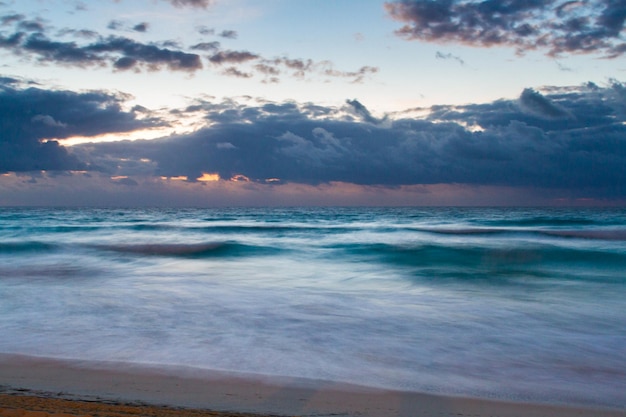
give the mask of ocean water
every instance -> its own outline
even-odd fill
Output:
[[[70,209],[0,208],[0,352],[82,360],[125,362],[339,381],[392,389],[525,401],[626,407],[626,209],[373,208],[213,209]]]

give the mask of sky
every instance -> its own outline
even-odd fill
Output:
[[[299,206],[303,205],[530,206],[626,206],[626,2],[622,0],[440,0],[0,0],[0,206]]]

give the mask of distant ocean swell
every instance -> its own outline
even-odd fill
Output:
[[[346,243],[322,245],[316,243],[312,248],[327,248],[347,256],[358,257],[372,261],[378,259],[383,261],[416,266],[425,264],[471,266],[492,263],[496,266],[500,264],[519,265],[530,265],[534,263],[594,263],[598,268],[626,266],[626,252],[618,250],[562,246],[546,243],[542,244],[523,242],[516,244],[499,240],[494,242],[433,244],[422,238],[416,243],[389,244],[385,243]],[[127,244],[67,243],[53,243],[41,241],[9,242],[0,243],[0,254],[7,255],[29,252],[34,253],[47,253],[88,249],[126,254],[153,256],[188,257],[252,256],[278,254],[299,249],[239,243],[235,240],[184,244],[180,243],[131,243]],[[611,232],[608,240],[603,232],[601,238],[595,233],[582,233],[585,237],[578,236],[581,232],[546,232],[546,236],[557,236],[561,238],[572,238],[615,241],[619,240]],[[481,235],[484,233],[476,232],[472,235]],[[298,248],[303,252],[307,248]],[[468,234],[462,231],[460,235]]]
[[[25,242],[23,243],[0,243],[0,254],[8,255],[29,252],[34,254],[59,253],[63,251],[74,252],[87,249],[124,254],[142,256],[187,257],[223,257],[259,255],[268,255],[278,250],[267,247],[246,245],[233,242],[224,242],[189,244],[157,244],[153,243],[135,244],[102,245],[94,244],[83,245],[75,244],[57,244],[41,242]]]
[[[465,245],[439,245],[426,243],[414,245],[400,244],[396,245],[388,244],[351,244],[341,245],[336,248],[341,249],[353,255],[376,257],[409,265],[434,264],[442,266],[449,264],[458,264],[462,266],[478,265],[492,262],[495,266],[506,265],[524,265],[558,263],[592,263],[597,267],[613,267],[626,266],[626,254],[622,252],[606,250],[573,248],[548,245],[527,245],[511,246],[501,245],[487,246]]]

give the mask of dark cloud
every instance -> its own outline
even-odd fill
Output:
[[[519,102],[523,110],[526,110],[537,117],[549,119],[559,119],[570,118],[571,114],[559,106],[554,104],[548,99],[539,93],[531,89],[525,89],[520,96]]]
[[[138,62],[136,59],[129,57],[122,57],[116,60],[113,65],[115,69],[122,70],[128,70],[132,68],[137,66]]]
[[[78,38],[89,39],[93,39],[98,38],[99,34],[97,32],[90,30],[83,29],[81,30],[65,29],[58,31],[58,36],[64,36],[69,35],[74,36]]]
[[[532,89],[525,89],[517,100],[499,100],[491,103],[460,106],[434,106],[428,119],[437,122],[443,121],[457,123],[467,126],[476,126],[486,130],[506,127],[513,121],[523,123],[549,133],[560,131],[577,130],[611,125],[624,119],[623,111],[625,99],[619,97],[619,92],[624,86],[616,81],[611,87],[604,89],[592,84],[574,88],[546,88],[546,95]]]
[[[22,33],[16,33],[14,34],[6,37],[1,34],[0,35],[0,47],[5,48],[14,48],[18,46],[24,38],[24,34]]]
[[[4,16],[0,17],[0,23],[4,26],[9,25],[23,21],[26,17],[24,15],[20,14],[9,14]]]
[[[5,26],[13,26],[13,34],[0,32],[0,48],[6,49],[23,59],[35,61],[41,64],[58,64],[82,68],[95,67],[111,68],[117,71],[132,70],[136,72],[165,70],[194,72],[204,68],[201,57],[196,51],[207,52],[206,60],[215,66],[229,66],[218,70],[222,75],[250,78],[256,75],[262,77],[262,82],[279,82],[278,76],[284,74],[301,79],[310,76],[342,78],[354,83],[362,82],[366,77],[377,72],[379,68],[368,66],[363,66],[355,71],[338,70],[330,61],[313,62],[313,60],[282,57],[268,59],[252,51],[223,50],[217,41],[196,43],[187,48],[176,41],[168,40],[159,42],[145,43],[127,37],[114,35],[105,37],[91,30],[66,28],[59,30],[53,35],[51,29],[45,27],[40,19],[26,20],[25,16],[17,14],[8,14],[0,18],[0,23]],[[111,20],[106,28],[111,30],[127,32],[147,32],[150,23],[142,22],[133,26],[121,20]],[[208,6],[210,2],[173,2],[180,6]],[[237,32],[232,30],[223,30],[218,36],[231,39],[237,38]],[[197,29],[204,34],[215,34],[214,30],[201,25]],[[68,40],[66,36],[71,36],[74,40]]]
[[[139,32],[143,32],[141,33],[147,32],[149,25],[147,22],[143,22],[138,24],[137,23],[134,27],[133,25],[133,30]]]
[[[18,30],[29,32],[43,32],[45,29],[44,25],[41,21],[35,20],[22,20],[18,25]]]
[[[375,124],[379,124],[383,121],[372,116],[369,110],[361,103],[358,100],[354,99],[352,100],[346,100],[346,103],[351,107],[355,114],[359,116],[364,122]]]
[[[218,35],[221,37],[229,39],[236,39],[238,36],[237,32],[233,30],[224,30]]]
[[[10,77],[0,76],[0,84],[1,86],[12,85],[20,83],[20,80],[16,79],[17,78]]]
[[[395,32],[405,39],[433,42],[457,42],[478,46],[506,45],[514,47],[521,53],[529,50],[544,49],[551,57],[567,53],[599,53],[612,58],[622,55],[626,50],[622,33],[626,16],[626,6],[622,0],[553,1],[549,0],[464,1],[460,0],[395,0],[384,4],[391,17],[406,24]]]
[[[43,33],[36,33],[24,38],[20,46],[25,51],[32,53],[37,56],[40,62],[51,63],[55,62],[59,63],[76,64],[80,66],[87,66],[95,64],[104,64],[104,59],[91,51],[87,48],[80,47],[74,42],[63,42],[50,40]]]
[[[147,32],[150,25],[148,22],[142,22],[132,25],[126,22],[119,20],[111,20],[107,26],[108,29],[116,31],[126,31],[128,32],[133,31],[143,33]]]
[[[185,71],[192,72],[203,68],[199,55],[161,47],[154,44],[145,44],[123,37],[111,36],[99,39],[95,42],[85,45],[80,45],[75,42],[52,41],[42,33],[34,33],[28,36],[18,33],[8,38],[0,38],[0,47],[12,49],[16,54],[27,52],[35,56],[40,63],[55,63],[82,67],[111,65],[117,69],[139,69],[158,70],[164,68],[176,71]]]
[[[77,135],[92,136],[104,133],[131,131],[137,129],[161,125],[164,123],[148,117],[139,121],[133,112],[122,111],[121,106],[127,97],[99,91],[80,93],[65,91],[50,91],[37,88],[20,88],[20,81],[4,77],[0,81],[0,140],[0,172],[15,171],[50,170],[68,170],[87,169],[87,165],[79,160],[52,138],[61,139]]]
[[[435,106],[429,118],[378,119],[358,100],[348,100],[344,109],[292,103],[261,103],[255,106],[247,106],[228,101],[221,103],[200,102],[192,110],[204,112],[211,126],[189,134],[142,142],[121,142],[90,146],[90,152],[82,154],[85,161],[98,165],[125,159],[153,161],[156,174],[168,177],[186,176],[192,181],[205,173],[215,173],[226,179],[242,175],[254,182],[264,183],[268,179],[279,179],[284,183],[322,184],[336,182],[397,187],[418,184],[459,184],[548,189],[574,197],[624,198],[626,194],[626,86],[616,82],[608,87],[587,86],[547,89],[543,94],[535,90],[524,90],[517,100],[501,100],[483,105]],[[117,175],[131,175],[118,170]]]
[[[191,48],[192,50],[211,51],[209,52],[217,51],[220,47],[220,43],[216,41],[212,42],[204,42],[193,45]]]
[[[259,55],[246,51],[231,51],[227,50],[225,51],[221,51],[211,56],[209,60],[211,63],[220,65],[230,63],[243,63],[249,61],[258,59]]]
[[[113,30],[117,30],[121,29],[125,26],[124,23],[124,22],[117,20],[111,20],[107,26],[107,28]]]

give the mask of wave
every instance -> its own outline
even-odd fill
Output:
[[[550,275],[547,271],[570,271],[575,270],[581,273],[589,268],[596,272],[605,269],[626,270],[626,251],[608,251],[573,248],[549,245],[491,246],[484,246],[464,244],[449,245],[427,244],[378,244],[345,244],[334,247],[338,250],[342,250],[356,261],[378,261],[402,268],[410,268],[416,271],[427,272],[435,276],[447,275],[464,277],[471,274],[487,272],[490,277],[497,277],[513,273],[521,273],[533,275]]]
[[[573,238],[597,240],[626,241],[626,229],[560,229],[517,227],[443,227],[401,226],[397,227],[358,225],[350,226],[328,225],[311,225],[299,224],[295,225],[249,224],[190,225],[184,226],[165,224],[138,224],[122,227],[136,231],[167,231],[176,230],[182,232],[192,232],[228,234],[275,234],[276,236],[293,234],[312,233],[323,235],[330,235],[352,233],[362,231],[375,231],[379,233],[391,233],[403,231],[455,236],[486,236],[493,235],[528,236],[533,235],[538,236],[564,238]]]
[[[511,236],[533,235],[564,238],[575,238],[591,240],[626,241],[626,229],[551,229],[529,228],[489,228],[481,227],[457,228],[443,227],[439,228],[435,227],[407,228],[409,230],[440,235],[455,235],[462,236],[473,235],[478,236],[485,235],[513,235]]]
[[[136,224],[128,226],[121,226],[122,229],[126,229],[136,231],[150,231],[167,230],[180,229],[184,231],[185,227],[177,226],[166,224],[156,224],[142,223],[140,224]]]
[[[435,227],[419,227],[415,228],[407,228],[410,230],[434,234],[447,235],[487,235],[504,234],[519,233],[519,230],[515,229],[495,228],[485,228],[481,227],[473,228],[457,228],[443,227],[439,228]]]
[[[24,242],[6,242],[0,243],[0,254],[9,254],[29,252],[44,252],[51,251],[59,247],[57,245],[44,242],[34,241],[26,241]]]
[[[270,254],[280,250],[271,247],[247,245],[234,242],[213,242],[209,243],[181,244],[127,244],[105,245],[94,245],[97,249],[127,254],[150,256],[183,257],[192,258],[220,257]]]
[[[546,216],[539,216],[539,217],[493,220],[488,223],[493,225],[510,226],[535,227],[549,227],[556,226],[560,227],[567,226],[590,226],[600,224],[604,224],[596,219],[583,217],[569,218]]]
[[[550,236],[554,236],[566,238],[575,238],[597,240],[620,241],[626,241],[626,229],[616,229],[612,230],[548,230],[541,232],[544,234]]]

